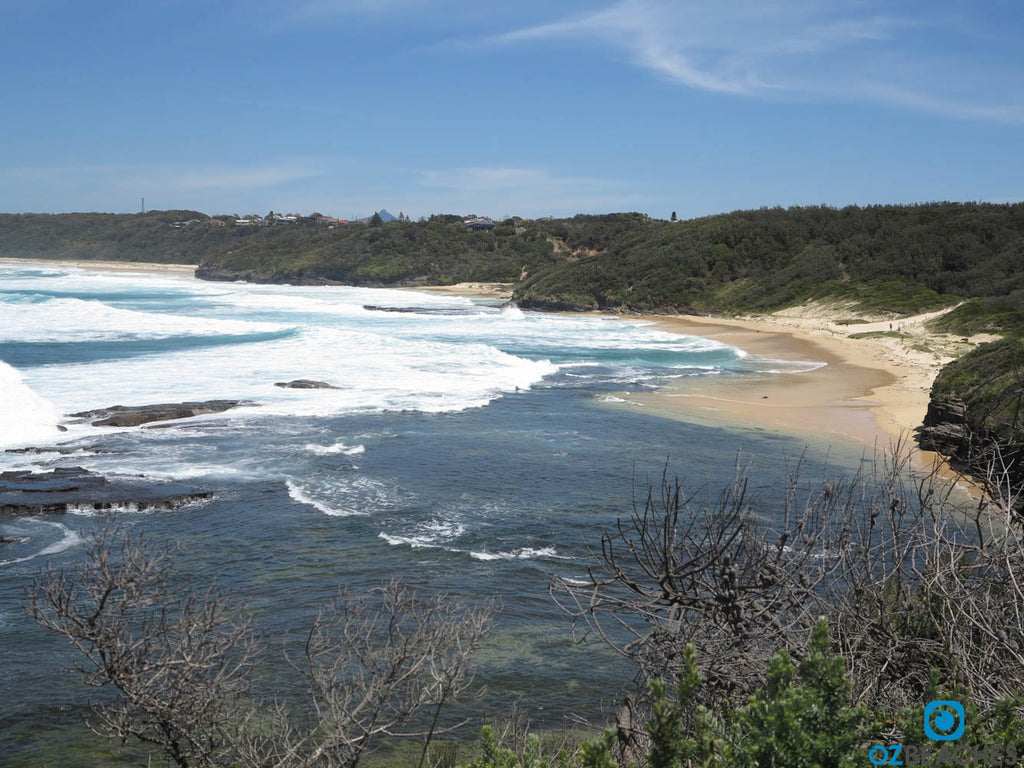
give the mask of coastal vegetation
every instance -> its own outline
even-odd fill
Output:
[[[1024,204],[932,203],[919,205],[765,208],[681,221],[658,220],[639,213],[576,216],[571,218],[527,220],[513,217],[482,230],[466,223],[474,218],[440,214],[416,221],[342,223],[322,216],[289,217],[271,225],[252,225],[252,220],[182,211],[124,215],[98,214],[0,214],[0,253],[6,256],[192,263],[201,265],[200,276],[227,278],[240,275],[266,282],[340,282],[361,285],[448,284],[463,281],[513,282],[517,301],[524,307],[583,310],[724,312],[767,311],[815,298],[835,298],[872,309],[906,314],[951,305],[962,299],[981,299],[946,322],[1005,328],[1019,321],[1024,283]]]

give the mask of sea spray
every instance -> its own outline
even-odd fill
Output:
[[[38,395],[24,383],[20,371],[0,360],[0,448],[5,448],[50,442],[60,436],[62,431],[58,425],[60,418],[57,408],[49,401]]]

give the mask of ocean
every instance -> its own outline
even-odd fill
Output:
[[[170,510],[139,512],[128,503],[114,509],[122,524],[159,542],[174,542],[183,584],[218,584],[251,609],[269,647],[267,676],[283,691],[292,683],[278,652],[281,637],[307,628],[317,609],[339,589],[368,590],[393,577],[426,594],[445,593],[471,602],[497,598],[502,606],[480,660],[480,680],[488,689],[475,714],[500,713],[517,698],[537,722],[553,722],[573,712],[596,717],[631,684],[632,668],[599,646],[576,644],[570,620],[547,595],[551,577],[580,578],[591,561],[589,551],[664,470],[714,494],[732,478],[738,464],[748,468],[761,513],[770,518],[786,466],[805,454],[807,478],[828,466],[853,466],[861,451],[854,445],[814,445],[764,430],[715,428],[652,416],[629,403],[630,395],[682,377],[751,376],[807,365],[761,359],[715,341],[666,333],[637,318],[530,313],[489,300],[402,290],[210,283],[170,274],[100,272],[60,266],[0,264],[0,472],[81,467],[116,483],[211,492],[213,498]],[[93,695],[69,670],[76,660],[66,642],[37,627],[23,611],[26,588],[45,566],[70,567],[81,560],[83,535],[103,524],[102,516],[82,508],[65,515],[0,517],[0,590],[0,646],[5,704],[0,717],[0,754],[57,743]],[[241,399],[241,407],[156,428],[96,427],[66,414],[108,406],[212,400]],[[336,389],[293,389],[274,385],[298,379],[323,381]],[[2,451],[26,447],[56,449],[34,453]]]

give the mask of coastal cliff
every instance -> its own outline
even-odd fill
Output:
[[[922,426],[917,431],[917,440],[923,449],[937,452],[947,457],[955,468],[975,478],[986,489],[1004,498],[1024,487],[1024,356],[1024,342],[1015,336],[984,344],[945,366],[938,375],[931,389],[929,407]]]

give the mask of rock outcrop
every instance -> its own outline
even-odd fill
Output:
[[[968,428],[966,417],[966,406],[962,399],[955,397],[933,397],[932,397],[922,426],[918,427],[915,433],[917,441],[921,449],[936,452],[948,457],[952,457],[962,453],[969,447]]]
[[[210,281],[225,281],[230,282],[241,281],[260,284],[317,285],[345,285],[346,283],[312,274],[293,274],[278,272],[262,272],[252,269],[245,269],[237,270],[207,265],[200,265],[195,272],[195,278]]]
[[[91,421],[93,426],[133,427],[152,422],[181,419],[196,416],[222,412],[243,405],[252,405],[251,401],[237,400],[210,400],[210,401],[144,405],[140,406],[125,406],[119,405],[71,414],[72,417]]]
[[[277,382],[274,386],[283,388],[296,389],[339,389],[339,387],[326,382],[314,380],[302,379],[298,379],[288,382]]]
[[[955,470],[975,479],[988,493],[1011,500],[1024,488],[1024,443],[1007,438],[1015,432],[1000,434],[988,428],[983,417],[974,418],[964,400],[954,396],[937,396],[933,393],[923,425],[917,428],[915,435],[920,449],[936,452],[944,456]]]
[[[73,466],[38,472],[26,470],[0,473],[0,516],[62,515],[71,512],[85,513],[108,512],[147,512],[172,509],[212,499],[212,493],[177,484],[146,485],[134,482],[108,481],[105,477],[78,466]]]

